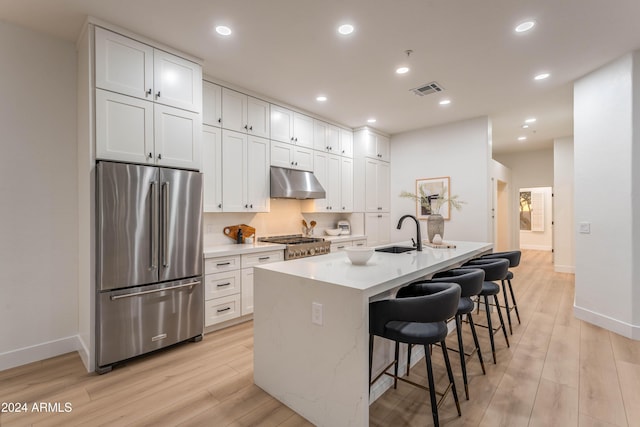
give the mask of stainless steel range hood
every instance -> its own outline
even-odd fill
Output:
[[[306,199],[321,199],[326,197],[326,192],[312,172],[271,166],[270,177],[271,185],[271,198]]]

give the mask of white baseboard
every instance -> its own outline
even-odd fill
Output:
[[[0,371],[35,362],[79,350],[82,346],[80,342],[79,337],[76,335],[35,345],[14,350],[0,354]]]
[[[519,249],[530,250],[550,251],[551,252],[552,248],[551,246],[543,245],[533,245],[521,244]]]
[[[560,273],[566,273],[575,274],[575,266],[567,265],[554,265],[554,271]]]
[[[88,372],[93,372],[95,369],[95,358],[90,357],[90,352],[84,341],[78,335],[78,352],[84,365]]]
[[[603,328],[631,339],[640,340],[640,325],[633,325],[587,309],[574,305],[574,315],[579,319]]]

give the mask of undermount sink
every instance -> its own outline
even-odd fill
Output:
[[[382,252],[393,253],[397,254],[415,250],[417,249],[413,247],[399,246],[390,246],[388,247],[384,247],[375,249],[375,251]]]

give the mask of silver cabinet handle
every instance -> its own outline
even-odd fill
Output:
[[[138,292],[138,293],[111,296],[110,299],[113,301],[120,299],[135,297],[149,294],[172,290],[188,287],[192,287],[201,283],[200,281],[190,282],[185,284],[159,289],[147,291]]]
[[[266,256],[264,257],[259,257],[258,260],[261,261],[265,261],[270,259],[270,256]]]
[[[229,282],[227,282],[225,283],[215,285],[218,287],[223,287],[231,285],[231,283]]]
[[[164,182],[162,185],[164,215],[163,222],[163,233],[162,239],[163,243],[162,258],[162,263],[165,268],[169,266],[169,263],[167,262],[168,244],[168,230],[169,218],[168,220],[169,212],[169,199],[168,201],[170,191],[169,182]]]
[[[220,267],[222,266],[226,266],[231,264],[231,262],[225,262],[221,263],[217,263],[216,266]]]
[[[155,181],[151,183],[150,188],[152,200],[151,209],[151,221],[152,225],[151,244],[151,270],[157,270],[158,248],[158,236],[157,227],[158,223],[157,198],[157,184]]]

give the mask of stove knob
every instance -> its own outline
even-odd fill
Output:
[[[314,248],[310,248],[308,252],[311,256],[315,255],[316,251]]]

